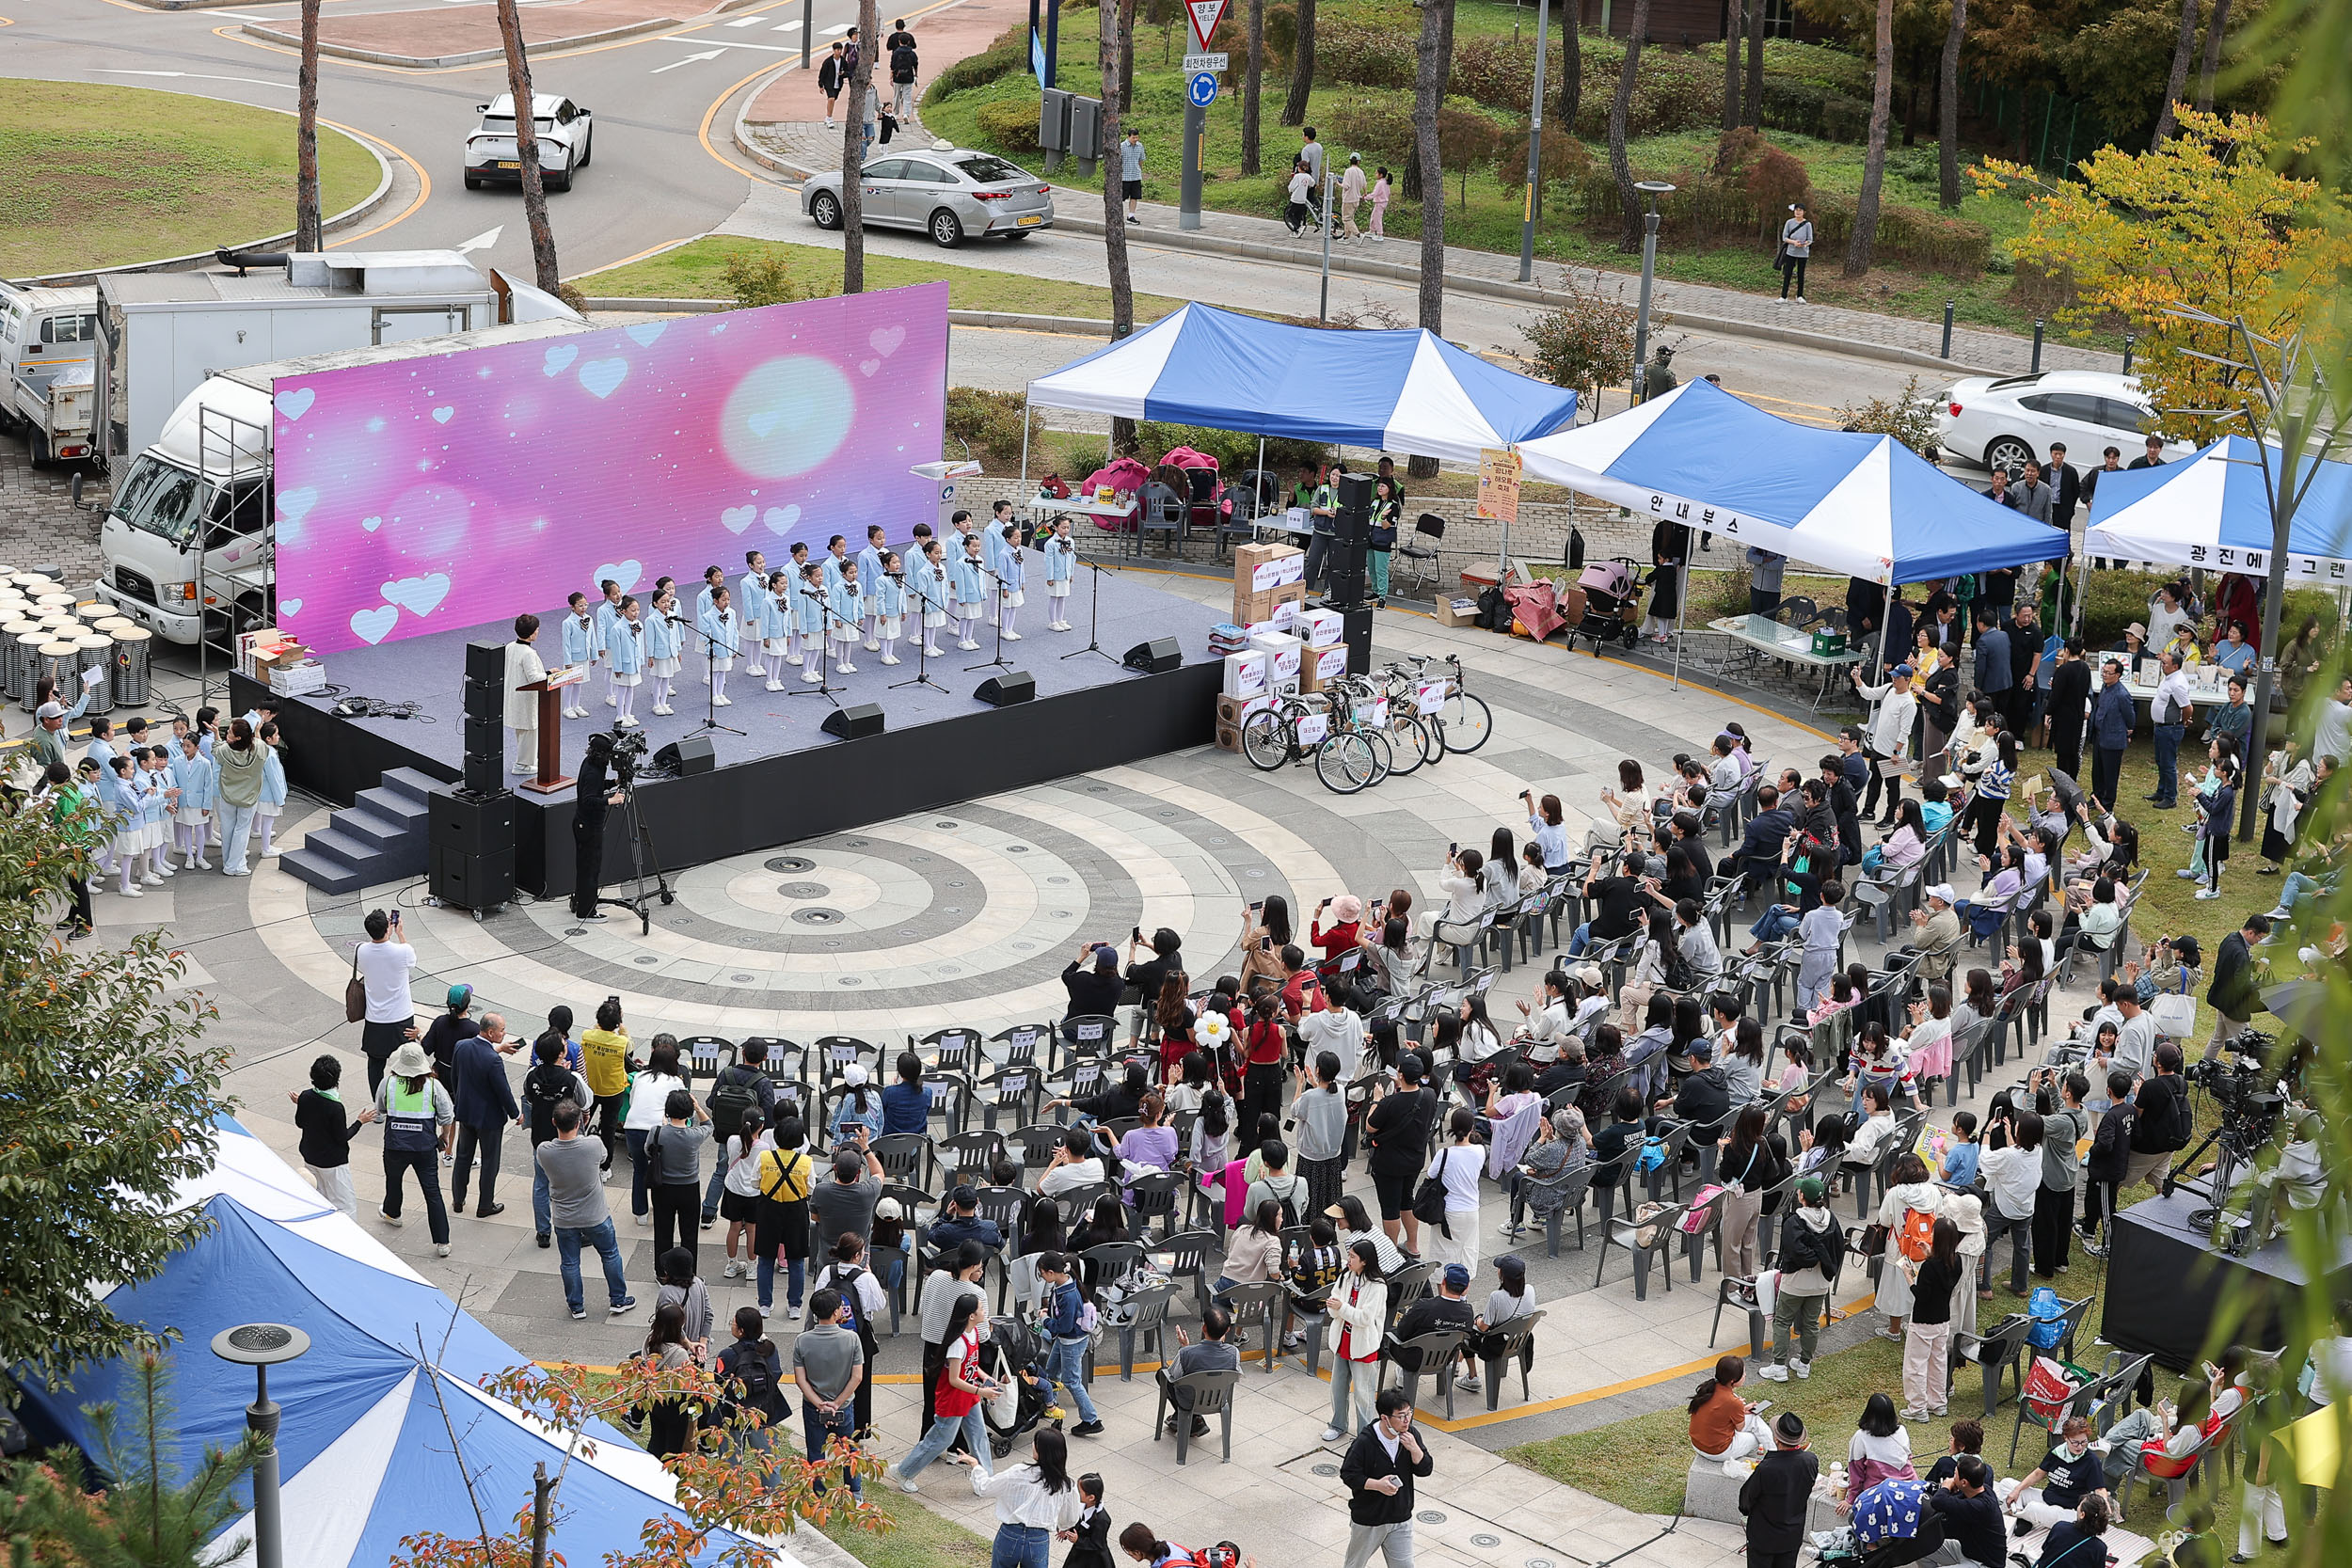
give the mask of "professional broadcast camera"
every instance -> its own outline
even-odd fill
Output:
[[[2251,1243],[2251,1234],[2241,1214],[2233,1218],[2227,1213],[2228,1196],[2243,1172],[2254,1167],[2259,1150],[2272,1138],[2285,1102],[2264,1058],[2276,1040],[2267,1034],[2247,1028],[2226,1043],[2235,1060],[2226,1063],[2215,1056],[2191,1064],[2184,1076],[2212,1096],[2220,1113],[2220,1123],[2195,1147],[2173,1162],[2173,1172],[2193,1168],[2209,1147],[2217,1153],[2212,1175],[2201,1183],[2169,1173],[2160,1189],[2169,1197],[2180,1186],[2201,1191],[2212,1206],[2192,1212],[2188,1223],[2201,1228],[2222,1226],[2216,1242],[2226,1251],[2236,1253]]]
[[[617,728],[610,732],[610,760],[615,784],[624,791],[633,787],[641,762],[645,755],[649,742],[642,730],[622,730]]]

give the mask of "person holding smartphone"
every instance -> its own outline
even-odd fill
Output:
[[[370,911],[363,922],[368,941],[357,946],[354,975],[361,981],[366,994],[360,1047],[367,1060],[371,1099],[381,1085],[389,1059],[405,1042],[419,1038],[409,978],[417,964],[415,949],[405,942],[398,908],[388,912],[380,908]]]
[[[1243,996],[1248,997],[1262,978],[1279,987],[1285,976],[1279,955],[1295,938],[1287,898],[1278,893],[1249,905],[1245,911],[1238,949],[1242,957],[1240,974]]]

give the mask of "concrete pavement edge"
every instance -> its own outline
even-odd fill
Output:
[[[1110,324],[1107,320],[950,309],[947,314],[949,325],[980,328],[1015,329],[1045,333],[1108,338]],[[671,298],[634,296],[591,296],[584,300],[590,311],[657,314],[711,313],[734,308],[730,301],[703,298]]]

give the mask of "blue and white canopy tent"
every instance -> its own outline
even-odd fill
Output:
[[[113,1289],[102,1298],[117,1316],[180,1334],[167,1353],[182,1465],[210,1446],[230,1447],[241,1435],[255,1383],[250,1370],[215,1359],[208,1346],[218,1330],[256,1320],[292,1324],[311,1337],[308,1354],[272,1369],[269,1392],[281,1408],[282,1523],[286,1568],[373,1568],[393,1559],[403,1537],[428,1530],[469,1536],[477,1528],[465,1481],[470,1476],[494,1528],[506,1528],[531,1493],[534,1466],[562,1470],[569,1437],[476,1387],[476,1380],[527,1360],[342,1213],[232,1118],[220,1117],[216,1170],[180,1196],[207,1210],[214,1227],[145,1284]],[[645,1520],[675,1512],[673,1483],[657,1460],[599,1422],[564,1473],[551,1547],[575,1564],[636,1548]],[[92,1427],[84,1405],[121,1399],[133,1373],[119,1360],[82,1368],[69,1387],[50,1387],[24,1374],[24,1417],[38,1442],[91,1442]],[[249,1513],[223,1530],[222,1543],[252,1533]],[[712,1559],[736,1539],[721,1536],[706,1548]],[[788,1552],[774,1551],[778,1568],[800,1568]]]
[[[1190,302],[1150,326],[1028,384],[1029,404],[1473,462],[1483,450],[1510,446],[1570,425],[1577,408],[1575,392],[1500,368],[1424,330],[1327,330],[1272,322]]]
[[[1627,506],[1640,516],[1677,522],[1886,587],[2049,560],[2068,553],[2067,536],[1989,499],[1947,475],[1889,436],[1825,430],[1773,416],[1702,379],[1615,416],[1520,444],[1525,475]]]
[[[2274,449],[2265,460],[2249,437],[2231,435],[2175,463],[2101,475],[2086,536],[2086,553],[2124,561],[2268,576],[2275,536],[2268,490],[2278,482],[2279,455]],[[2321,459],[2291,523],[2286,572],[2291,577],[2339,587],[2352,579],[2352,464]]]

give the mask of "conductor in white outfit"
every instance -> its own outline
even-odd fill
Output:
[[[539,627],[539,617],[526,612],[515,620],[515,640],[506,649],[504,721],[515,734],[514,772],[519,775],[533,774],[537,768],[537,738],[538,691],[520,689],[527,685],[546,680],[548,672],[533,645]]]

